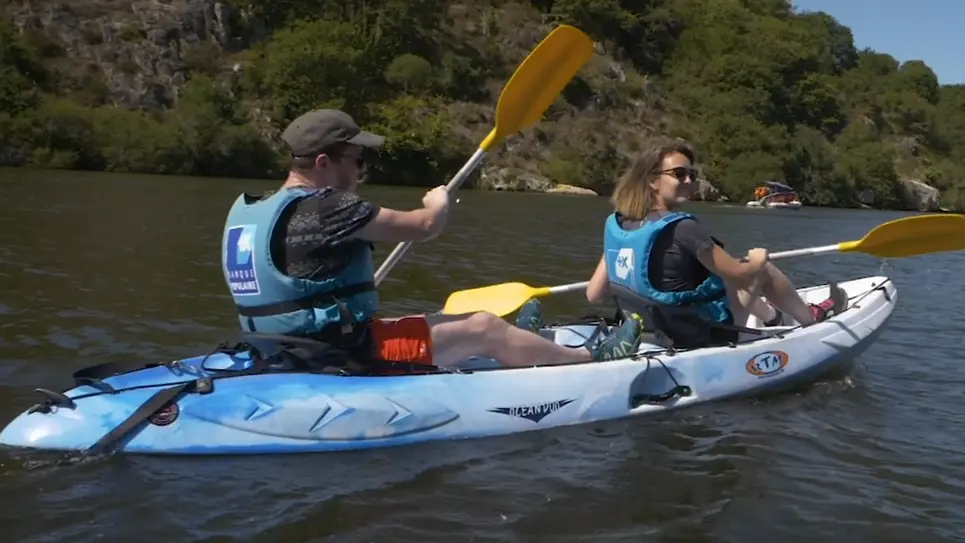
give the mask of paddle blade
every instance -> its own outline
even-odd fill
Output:
[[[498,100],[495,127],[481,145],[482,150],[487,151],[505,137],[537,123],[563,89],[593,55],[593,45],[591,39],[577,28],[567,25],[561,25],[552,31],[522,62],[506,85]]]
[[[868,232],[861,240],[841,243],[839,247],[840,252],[859,251],[881,258],[914,256],[946,251],[965,250],[965,216],[956,214],[908,216],[885,223]]]
[[[501,317],[510,314],[518,309],[529,299],[539,295],[548,289],[534,288],[518,282],[493,285],[455,292],[450,295],[442,311],[445,314],[462,314],[480,311],[488,311]]]

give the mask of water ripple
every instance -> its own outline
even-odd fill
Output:
[[[728,402],[662,417],[601,423],[500,438],[351,453],[262,458],[184,458],[116,457],[80,460],[74,456],[0,451],[0,521],[7,539],[20,542],[123,541],[155,542],[456,541],[594,542],[603,541],[721,542],[838,540],[852,542],[962,541],[965,533],[965,418],[961,400],[965,323],[959,318],[965,294],[965,255],[956,253],[882,262],[857,254],[788,260],[780,266],[798,283],[876,274],[889,274],[899,289],[899,303],[887,330],[848,374],[773,397]],[[98,173],[98,198],[90,198],[83,182],[65,184],[55,191],[36,191],[37,180],[6,183],[31,212],[5,214],[0,223],[0,413],[5,421],[36,400],[32,388],[67,385],[71,371],[93,363],[176,358],[204,352],[235,334],[236,324],[216,260],[223,218],[208,211],[225,208],[237,191],[271,187],[267,182],[200,182],[136,176],[105,182]],[[414,245],[380,289],[388,315],[439,309],[452,290],[508,281],[550,285],[587,280],[599,259],[606,200],[472,192],[455,212],[448,232],[433,242]],[[860,238],[869,228],[899,214],[806,209],[794,214],[748,213],[737,207],[700,206],[699,213],[735,254],[757,245],[782,250]],[[544,300],[549,321],[613,310],[587,305],[579,293]],[[415,206],[419,191],[365,187],[380,200]],[[146,209],[126,204],[146,197],[155,204]],[[40,192],[60,199],[40,203]],[[379,245],[380,259],[393,247]]]

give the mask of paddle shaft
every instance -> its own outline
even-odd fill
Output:
[[[779,252],[768,255],[768,260],[774,260],[799,256],[816,255],[839,251],[839,244],[822,246]],[[589,281],[575,283],[562,285],[551,287],[544,287],[539,289],[539,294],[558,294],[571,292],[584,289],[589,285]]]
[[[450,194],[457,190],[468,177],[471,173],[483,160],[488,153],[480,147],[464,165],[447,185],[446,188]],[[377,287],[383,280],[393,266],[399,262],[413,242],[412,241],[399,243],[389,255],[376,272],[374,277],[374,281]]]
[[[545,293],[548,294],[555,294],[566,293],[579,290],[584,289],[588,286],[589,282],[588,281],[569,284],[551,287],[546,288]]]
[[[770,254],[769,253],[768,260],[775,260],[799,256],[816,255],[825,254],[840,251],[840,243],[836,243],[831,245],[821,246],[778,252]]]

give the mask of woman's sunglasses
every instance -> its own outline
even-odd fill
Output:
[[[688,177],[695,182],[697,181],[698,170],[696,168],[679,166],[677,167],[660,171],[659,174],[672,174],[678,181],[683,182]]]

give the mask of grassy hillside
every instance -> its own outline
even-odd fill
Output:
[[[359,122],[388,136],[388,147],[376,160],[372,182],[429,185],[446,182],[491,128],[494,104],[505,81],[529,50],[558,23],[573,23],[597,42],[597,54],[548,113],[545,121],[509,143],[483,168],[476,185],[541,190],[562,182],[606,193],[634,153],[654,134],[684,137],[698,146],[705,177],[732,200],[745,201],[763,178],[787,181],[812,205],[929,208],[928,193],[941,191],[941,206],[965,209],[965,86],[940,86],[930,68],[919,60],[901,64],[885,53],[856,50],[849,30],[824,13],[795,13],[786,0],[559,0],[454,2],[443,0],[261,0],[138,2],[71,0],[58,3],[14,0],[0,8],[0,165],[249,177],[280,177],[285,164],[276,135],[295,115],[317,106],[347,109]]]

